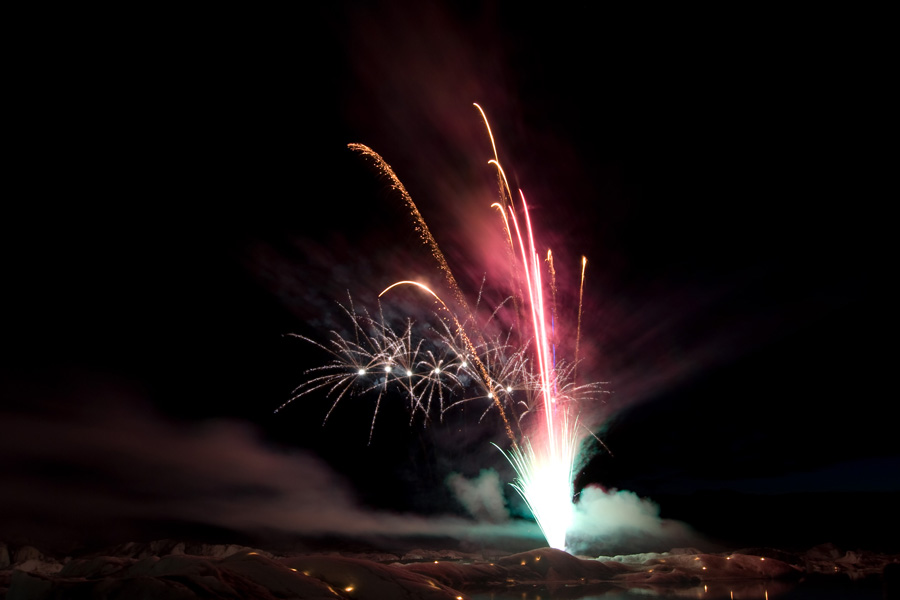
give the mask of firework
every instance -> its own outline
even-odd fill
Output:
[[[380,293],[377,316],[349,305],[338,304],[349,320],[352,333],[346,336],[334,330],[326,344],[298,335],[331,355],[331,361],[306,372],[311,377],[298,386],[284,406],[315,391],[322,391],[332,400],[325,421],[347,395],[373,394],[376,398],[369,434],[370,444],[381,403],[388,398],[403,398],[409,410],[411,425],[419,415],[425,424],[442,419],[444,414],[462,405],[481,402],[484,406],[479,422],[493,409],[500,414],[510,441],[509,450],[500,449],[516,471],[517,479],[512,485],[527,503],[550,546],[563,549],[573,510],[573,475],[579,432],[579,405],[602,394],[601,383],[577,384],[575,379],[581,323],[581,307],[586,259],[582,257],[575,362],[568,363],[557,357],[557,349],[551,338],[557,324],[556,272],[550,250],[544,261],[540,260],[524,192],[515,203],[484,111],[476,104],[485,124],[494,153],[488,163],[496,167],[500,201],[492,205],[499,210],[514,267],[513,292],[483,323],[478,320],[481,292],[473,310],[469,307],[445,258],[412,199],[390,166],[374,150],[356,143],[349,147],[371,160],[402,197],[415,219],[416,227],[443,274],[463,315],[459,317],[432,289],[419,282],[401,280]],[[401,285],[414,287],[437,301],[433,322],[424,327],[410,319],[398,324],[385,319],[380,302],[384,294]],[[504,332],[490,334],[495,316],[505,305],[511,305],[518,324],[528,323],[526,335],[518,325],[511,326]],[[547,264],[549,281],[546,285],[543,264]]]

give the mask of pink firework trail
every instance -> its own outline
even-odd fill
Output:
[[[522,210],[525,219],[527,244],[524,240],[514,210],[510,210],[508,222],[512,222],[521,256],[531,315],[540,386],[540,403],[544,413],[543,428],[526,435],[520,444],[514,444],[512,450],[505,454],[517,473],[518,479],[514,485],[531,510],[550,546],[559,549],[565,549],[566,532],[572,521],[573,472],[577,441],[577,417],[570,418],[567,407],[558,402],[556,390],[557,376],[555,364],[552,358],[546,317],[547,313],[541,271],[542,262],[535,248],[533,231],[524,194],[520,191]]]
[[[568,407],[558,401],[558,375],[551,348],[547,324],[547,311],[541,271],[541,262],[535,247],[534,234],[524,193],[519,190],[526,229],[526,243],[523,239],[506,176],[500,164],[489,122],[482,108],[475,104],[483,119],[492,143],[494,158],[490,163],[495,165],[498,171],[501,198],[509,198],[509,219],[502,203],[498,207],[501,212],[511,246],[515,245],[508,225],[512,223],[518,247],[528,295],[540,386],[539,401],[544,413],[543,427],[526,435],[521,443],[514,443],[510,451],[504,453],[517,472],[518,478],[513,485],[527,503],[550,546],[559,549],[565,549],[566,533],[572,521],[574,464],[578,439],[577,416],[570,416]],[[581,311],[581,299],[579,299],[579,319]],[[583,268],[587,261],[583,258]]]
[[[344,308],[354,325],[354,339],[347,339],[334,331],[329,345],[303,338],[332,355],[331,363],[307,371],[314,377],[300,385],[282,408],[302,396],[321,389],[335,398],[328,415],[346,394],[379,392],[370,430],[370,442],[381,402],[390,389],[408,397],[411,419],[420,411],[427,419],[436,405],[440,414],[466,402],[488,399],[488,410],[497,409],[512,445],[508,451],[499,448],[517,472],[517,480],[512,484],[530,508],[550,547],[565,549],[566,534],[573,517],[573,478],[578,436],[578,402],[598,397],[601,383],[576,384],[575,377],[576,363],[557,362],[551,336],[555,319],[548,328],[548,313],[555,317],[555,273],[548,251],[554,306],[549,311],[542,268],[525,195],[519,190],[520,203],[514,203],[507,179],[499,161],[491,129],[483,110],[475,104],[483,117],[495,156],[488,162],[497,168],[501,202],[492,205],[500,210],[513,261],[520,294],[509,297],[518,308],[520,299],[528,308],[531,336],[520,349],[499,338],[489,338],[482,330],[466,331],[477,323],[443,255],[413,201],[391,168],[379,155],[366,146],[351,144],[351,148],[374,160],[381,173],[388,178],[410,208],[424,243],[429,247],[453,293],[466,314],[460,320],[432,289],[416,281],[400,281],[386,288],[379,297],[399,285],[413,285],[435,298],[449,318],[438,314],[444,332],[437,339],[413,341],[411,320],[400,333],[366,313]],[[580,335],[581,297],[579,293],[579,325],[576,337],[576,356]],[[526,347],[533,345],[533,361],[526,358]],[[542,413],[543,418],[531,418],[523,424],[523,416]],[[581,291],[583,287],[586,259],[582,258]],[[526,401],[517,396],[524,392]],[[488,321],[500,310],[499,306]]]

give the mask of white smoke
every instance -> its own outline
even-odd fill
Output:
[[[596,486],[590,486],[583,489],[576,507],[574,521],[568,536],[568,548],[572,553],[595,554],[626,553],[636,551],[660,551],[679,546],[707,546],[708,542],[691,530],[689,526],[679,521],[661,518],[659,506],[648,498],[642,498],[630,491],[612,489],[608,491]]]
[[[458,473],[452,473],[447,479],[447,484],[457,499],[467,511],[471,515],[478,520],[493,523],[501,523],[509,520],[509,514],[503,493],[499,474],[494,469],[483,469],[477,477],[469,479]]]

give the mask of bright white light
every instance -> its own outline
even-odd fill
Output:
[[[507,386],[506,391],[509,393],[511,393],[513,388],[511,386]]]
[[[366,373],[365,369],[361,368],[358,371],[358,375],[360,375],[361,376],[366,374]]]
[[[435,374],[439,374],[440,372],[440,368],[435,368],[433,372]]]
[[[407,376],[410,377],[411,377],[413,373],[409,370],[407,370],[406,373]]]
[[[544,442],[533,446],[528,438],[505,454],[519,476],[513,486],[523,498],[534,516],[550,547],[565,550],[566,534],[573,520],[574,508],[572,501],[573,489],[573,470],[576,443],[577,419],[570,420],[563,414],[558,422],[552,443]]]

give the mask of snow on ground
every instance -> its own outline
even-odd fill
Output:
[[[844,580],[878,577],[900,567],[900,555],[883,555],[860,551],[842,551],[832,545],[821,545],[799,555],[771,549],[746,549],[730,553],[707,554],[688,547],[668,552],[580,558],[549,547],[505,556],[476,555],[455,551],[412,550],[403,555],[374,553],[353,556],[334,553],[279,557],[261,550],[232,545],[189,544],[168,540],[145,544],[125,544],[94,555],[57,560],[28,545],[13,549],[0,541],[0,598],[45,600],[61,598],[106,599],[145,598],[164,599],[235,598],[267,600],[278,599],[338,599],[381,600],[387,598],[419,598],[429,600],[461,600],[479,592],[527,590],[539,585],[561,597],[579,598],[588,593],[599,595],[616,590],[647,594],[693,595],[697,589],[724,597],[737,587],[752,594],[756,586],[773,596],[803,577],[840,577]]]

